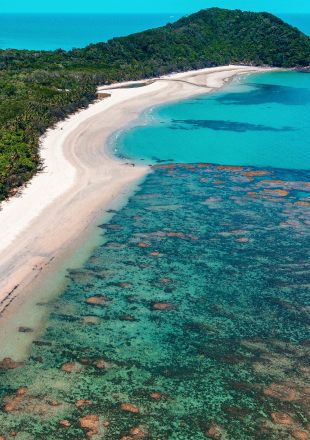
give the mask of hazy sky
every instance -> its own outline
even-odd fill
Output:
[[[36,0],[10,0],[10,1],[0,1],[0,12],[122,12],[126,13],[131,12],[180,12],[189,13],[197,11],[201,9],[215,6],[233,9],[238,8],[244,10],[276,12],[306,12],[310,13],[310,0],[299,0],[295,1],[289,0],[190,0],[158,0],[154,1],[146,0],[93,0],[89,1],[81,0],[52,0],[48,1]]]

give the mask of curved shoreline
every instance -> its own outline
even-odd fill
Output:
[[[111,92],[111,97],[91,105],[88,109],[79,112],[49,131],[42,137],[41,154],[45,167],[42,173],[37,174],[21,193],[3,204],[0,213],[0,331],[4,332],[9,322],[13,320],[15,310],[25,304],[29,292],[42,283],[47,274],[56,270],[72,249],[78,247],[82,236],[96,224],[100,215],[107,207],[130,184],[147,174],[149,167],[127,166],[106,151],[105,142],[110,134],[122,128],[138,117],[139,113],[148,107],[190,97],[197,94],[203,94],[223,86],[226,80],[238,74],[268,71],[272,69],[238,66],[226,66],[165,76],[144,87],[138,88],[117,88],[113,86],[98,88]],[[0,359],[8,355],[5,344],[0,342]],[[19,333],[15,323],[18,338],[23,345],[23,335]]]

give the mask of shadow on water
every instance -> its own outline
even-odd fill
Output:
[[[187,130],[200,129],[205,128],[213,130],[226,131],[242,132],[251,131],[270,131],[275,132],[296,131],[297,129],[293,127],[285,126],[281,128],[277,128],[260,124],[253,124],[241,122],[237,122],[226,120],[206,120],[190,119],[182,120],[172,119],[171,121],[174,125],[168,127],[173,130],[181,129],[182,130]]]

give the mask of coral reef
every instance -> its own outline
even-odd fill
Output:
[[[157,165],[126,205],[114,214],[111,224],[103,223],[105,242],[96,248],[83,267],[69,270],[69,285],[59,298],[39,305],[48,308],[47,328],[40,338],[33,342],[28,360],[22,363],[7,358],[0,361],[0,434],[7,440],[15,433],[18,440],[82,440],[89,437],[116,440],[147,438],[151,440],[209,439],[220,440],[310,440],[310,258],[310,207],[308,202],[310,174],[304,171],[228,167],[209,164]],[[24,322],[26,329],[32,324]]]

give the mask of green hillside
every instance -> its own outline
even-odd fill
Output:
[[[96,85],[119,81],[134,80],[152,77],[171,72],[230,64],[240,64],[269,65],[289,68],[310,65],[310,38],[271,14],[212,8],[201,11],[162,27],[120,38],[115,38],[106,43],[93,44],[83,49],[75,49],[67,52],[60,49],[55,51],[0,50],[0,200],[8,196],[11,190],[21,185],[35,173],[40,165],[38,150],[38,139],[47,128],[80,108],[85,107],[96,98]]]

